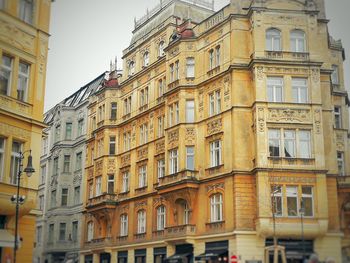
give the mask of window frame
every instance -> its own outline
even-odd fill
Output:
[[[266,82],[267,90],[266,88],[267,94],[267,101],[269,102],[276,103],[280,103],[284,102],[284,78],[281,76],[268,76]],[[278,94],[278,89],[280,89],[280,95],[281,97],[279,101]],[[271,97],[270,99],[270,94],[269,90],[271,90],[272,99]],[[280,83],[276,84],[279,79]]]
[[[280,30],[276,28],[269,28],[266,30],[265,37],[265,46],[267,51],[273,51],[278,52],[282,51],[282,35]],[[276,48],[275,46],[278,42],[278,46]]]
[[[123,237],[128,236],[128,214],[124,213],[120,215],[120,236]]]
[[[145,164],[146,165],[142,165],[138,167],[138,187],[141,188],[147,187],[147,165]]]
[[[223,220],[223,194],[221,193],[215,193],[217,194],[212,194],[210,197],[210,222],[213,223],[218,222],[222,222]]]
[[[179,172],[179,161],[178,148],[174,148],[174,149],[169,150],[169,174],[175,174]]]
[[[137,234],[145,234],[146,232],[146,210],[142,209],[137,212]]]
[[[187,57],[186,60],[186,78],[194,78],[195,76],[195,58],[193,57]]]
[[[300,29],[295,29],[290,32],[290,50],[291,52],[300,53],[305,53],[307,49],[306,46],[306,32]],[[300,49],[301,47],[299,46],[301,42],[299,41],[302,41],[302,49]],[[298,36],[295,34],[299,33],[301,34]],[[293,36],[294,33],[295,35]]]
[[[337,105],[335,106],[334,107],[334,128],[337,129],[342,129],[342,107]]]
[[[210,168],[217,167],[223,164],[222,155],[222,141],[221,139],[217,139],[217,140],[212,141],[209,143],[210,161]]]
[[[18,69],[17,88],[17,94],[16,98],[21,101],[26,102],[28,101],[28,94],[30,78],[30,70],[31,66],[30,64],[23,61],[19,61]],[[25,67],[27,67],[27,72],[25,72],[21,71],[21,65]],[[22,78],[25,82],[24,87],[20,87]]]
[[[309,99],[307,98],[309,97],[308,92],[308,78],[292,77],[292,92],[293,102],[296,103],[308,103]],[[302,79],[303,80],[305,85],[301,84]],[[303,91],[305,94],[305,98],[303,98]],[[294,95],[296,90],[296,98]],[[299,82],[297,85],[297,81]]]
[[[161,231],[165,229],[166,225],[166,207],[163,205],[159,205],[157,209],[157,231]]]
[[[195,147],[193,146],[186,146],[186,170],[191,170],[191,171],[195,170]],[[189,165],[189,159],[192,159],[192,166]],[[192,149],[192,152],[189,152],[189,149]]]
[[[186,102],[185,109],[186,107],[186,112],[185,116],[186,120],[186,123],[194,123],[195,121],[195,100],[193,99],[187,99]],[[192,102],[192,106],[191,104]]]
[[[10,96],[11,95],[12,81],[14,66],[14,58],[11,56],[7,54],[3,53],[2,55],[1,68],[0,67],[1,71],[2,72],[7,72],[9,76],[8,77],[7,81],[6,94],[4,93],[0,93],[1,94],[6,96]],[[10,65],[5,65],[4,60],[4,58],[8,58],[10,62]],[[6,73],[3,73],[4,74]]]

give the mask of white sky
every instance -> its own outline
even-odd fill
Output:
[[[56,0],[52,3],[49,51],[47,73],[45,105],[45,111],[49,109],[103,72],[109,69],[110,60],[117,56],[119,69],[121,67],[121,60],[122,50],[128,47],[134,27],[134,17],[139,18],[146,14],[146,8],[152,9],[160,0]],[[349,60],[345,61],[345,71],[346,85],[349,91],[350,83],[350,32],[348,28],[350,24],[349,14],[350,6],[350,0],[326,0],[327,18],[331,20],[329,24],[329,31],[335,39],[341,38]],[[231,0],[215,0],[215,11],[229,3]]]

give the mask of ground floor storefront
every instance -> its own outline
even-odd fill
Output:
[[[100,247],[97,252],[92,249],[83,251],[80,256],[80,263],[133,263],[192,263],[194,262],[207,263],[231,262],[231,257],[236,257],[238,262],[251,263],[265,263],[266,252],[268,256],[271,260],[273,256],[266,251],[266,247],[273,245],[273,237],[264,238],[258,237],[254,231],[246,231],[240,234],[216,236],[203,238],[192,238],[181,241],[158,241],[151,244],[132,244],[123,246],[101,249]],[[318,238],[306,238],[303,240],[299,238],[278,237],[278,245],[284,246],[287,263],[301,263],[303,258],[307,258],[314,253],[318,255],[321,261],[325,261],[328,258],[333,258],[337,262],[341,262],[341,235],[337,234],[329,234]]]

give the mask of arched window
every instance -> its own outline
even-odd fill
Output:
[[[135,62],[133,61],[132,60],[129,64],[129,75],[133,75],[135,72]]]
[[[166,42],[162,41],[159,43],[158,50],[158,56],[160,57],[164,56],[165,53],[164,52],[165,43]]]
[[[94,233],[94,225],[92,221],[90,221],[89,223],[88,221],[87,228],[87,241],[91,241],[93,239]]]
[[[122,214],[120,217],[120,236],[127,236],[128,234],[128,215],[126,214]]]
[[[280,30],[273,28],[271,28],[266,31],[266,50],[271,51],[281,51],[281,34]]]
[[[211,218],[211,222],[215,222],[222,221],[223,219],[223,201],[222,194],[218,193],[213,195],[210,197],[210,204]]]
[[[164,230],[166,223],[166,209],[164,205],[162,205],[157,208],[157,230]]]
[[[306,51],[305,36],[305,32],[301,30],[292,30],[290,36],[290,48],[292,52],[304,52]]]
[[[137,233],[140,234],[145,233],[146,231],[146,211],[144,210],[140,210],[139,212],[138,210],[137,217]]]
[[[146,51],[143,56],[143,66],[148,66],[149,64],[149,53],[150,52]]]

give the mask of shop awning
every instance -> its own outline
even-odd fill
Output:
[[[187,256],[191,254],[192,253],[188,253],[184,254],[175,254],[165,259],[165,262],[170,263],[179,263],[183,262],[182,260],[187,257]]]
[[[210,250],[195,257],[195,260],[209,260],[216,259],[221,256],[227,255],[228,251],[226,249],[224,250]]]
[[[0,247],[14,247],[14,235],[9,232],[8,230],[4,229],[0,229]]]

